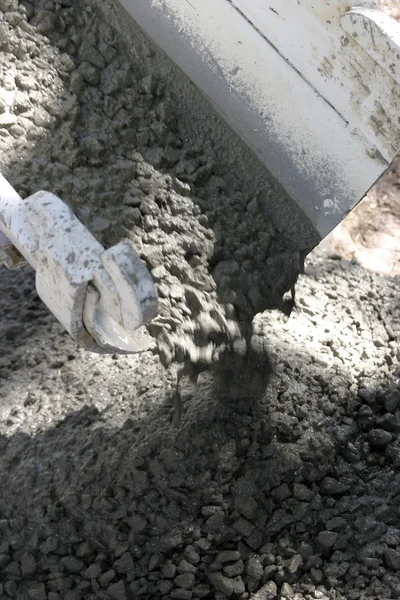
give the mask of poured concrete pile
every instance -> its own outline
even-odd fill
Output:
[[[318,240],[301,214],[232,133],[222,124],[191,84],[146,42],[138,30],[111,5],[100,3],[106,14],[100,19],[93,3],[38,1],[1,0],[0,47],[2,58],[0,86],[4,91],[0,112],[0,168],[23,197],[41,188],[54,192],[64,199],[106,247],[127,236],[151,270],[160,295],[160,317],[148,328],[156,340],[163,364],[194,362],[202,368],[212,363],[235,363],[232,373],[244,370],[237,363],[251,351],[251,364],[260,353],[251,341],[253,315],[266,308],[283,306],[282,295],[295,283],[305,253]],[[113,22],[122,25],[123,38],[108,25]],[[266,360],[260,358],[260,368],[263,372]]]
[[[1,282],[7,291],[0,298],[0,598],[24,600],[227,600],[393,600],[400,597],[400,494],[399,281],[380,278],[342,261],[313,256],[298,284],[298,308],[288,320],[275,310],[258,318],[254,327],[260,339],[266,339],[275,370],[265,394],[257,401],[229,401],[217,392],[208,374],[203,374],[196,390],[188,387],[183,391],[187,410],[179,433],[170,427],[170,392],[165,370],[150,352],[140,357],[102,357],[79,351],[36,297],[32,274],[4,272]]]

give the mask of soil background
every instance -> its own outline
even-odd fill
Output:
[[[321,246],[329,251],[337,253],[348,260],[354,259],[366,268],[390,275],[399,275],[400,263],[400,164],[400,159],[396,158],[386,173],[369,192],[366,196],[334,232],[323,241]],[[393,0],[378,0],[377,5],[394,19],[400,20],[400,2]]]

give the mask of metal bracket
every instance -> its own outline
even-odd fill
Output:
[[[137,330],[152,320],[158,314],[158,300],[154,283],[149,272],[128,241],[122,241],[106,251],[60,198],[48,192],[40,191],[23,200],[0,174],[0,228],[12,244],[13,249],[21,254],[36,270],[36,288],[41,299],[75,340],[85,348],[95,352],[104,353],[110,352],[127,353],[142,351],[152,345],[150,336],[143,331],[138,335]]]
[[[399,59],[400,47],[400,27],[399,23],[380,10],[366,7],[360,7],[358,6],[353,8],[341,17],[341,24],[344,29],[356,43],[364,49],[369,56],[373,58],[382,69],[400,86],[400,63]]]

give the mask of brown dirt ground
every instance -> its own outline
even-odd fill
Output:
[[[391,276],[400,275],[400,156],[394,160],[389,170],[381,178],[352,212],[320,245],[331,254],[337,254],[348,260],[354,259],[365,268]],[[393,17],[400,21],[400,0],[377,0],[382,9]]]

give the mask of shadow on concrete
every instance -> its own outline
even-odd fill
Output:
[[[279,588],[285,583],[313,591],[318,584],[332,590],[340,586],[351,599],[362,584],[375,586],[376,595],[397,589],[396,575],[386,575],[384,553],[399,541],[397,508],[400,489],[400,449],[395,431],[386,447],[370,447],[370,433],[389,410],[397,420],[398,383],[382,382],[330,402],[337,389],[338,375],[346,382],[348,374],[326,369],[307,388],[298,376],[315,362],[305,349],[289,355],[286,347],[281,352],[288,366],[272,375],[265,391],[257,398],[244,398],[233,401],[216,392],[215,382],[205,373],[197,390],[185,386],[184,396],[186,411],[180,431],[170,428],[170,389],[155,385],[163,370],[143,355],[143,371],[139,372],[140,358],[97,363],[98,388],[86,356],[68,361],[65,338],[57,324],[53,330],[38,318],[22,343],[9,339],[10,373],[0,381],[2,403],[10,398],[9,378],[35,388],[26,416],[35,424],[35,407],[41,412],[39,395],[48,374],[55,371],[61,375],[51,386],[54,411],[45,422],[37,420],[37,432],[26,433],[27,421],[23,421],[12,434],[7,434],[7,423],[2,423],[0,471],[1,580],[16,598],[26,598],[33,584],[44,583],[46,592],[58,593],[61,598],[115,598],[118,589],[122,598],[164,598],[159,581],[170,581],[165,573],[193,551],[201,556],[196,568],[196,585],[209,585],[209,575],[219,549],[238,551],[243,562],[258,554],[263,566],[262,580],[254,581],[247,571],[242,576],[248,589],[255,591],[265,582],[274,581]],[[34,351],[42,342],[53,347],[55,368],[47,361],[27,368],[18,348]],[[18,305],[13,315],[16,323],[27,302],[25,290],[33,289],[30,281],[9,291]],[[108,384],[117,368],[121,390],[127,378],[133,380],[130,392],[113,396]],[[317,535],[329,529],[333,545],[323,546]],[[87,377],[86,395],[79,392],[79,377]],[[72,364],[76,379],[64,379]],[[71,410],[71,398],[78,394],[77,410]],[[214,597],[213,587],[206,593],[203,597]],[[104,403],[98,399],[104,385]],[[65,401],[65,414],[58,412]],[[34,377],[39,368],[42,379]]]

